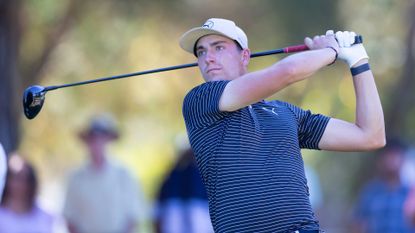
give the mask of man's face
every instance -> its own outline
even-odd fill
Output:
[[[234,41],[226,37],[215,35],[208,35],[199,39],[196,45],[196,54],[198,58],[198,65],[203,77],[207,81],[230,80],[235,79],[244,74],[249,61],[249,50],[240,50]]]
[[[84,139],[90,154],[92,160],[97,161],[99,161],[98,162],[102,160],[106,150],[108,144],[111,140],[109,136],[103,133],[92,133]]]
[[[403,164],[404,158],[403,150],[391,148],[383,152],[382,156],[380,159],[380,166],[381,172],[382,172],[386,175],[397,175],[399,174]]]

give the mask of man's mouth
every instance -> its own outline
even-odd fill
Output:
[[[221,70],[220,68],[211,68],[207,69],[206,73],[208,73]]]

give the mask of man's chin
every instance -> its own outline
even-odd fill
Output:
[[[226,78],[222,75],[207,75],[204,77],[205,81],[217,81],[226,80]]]

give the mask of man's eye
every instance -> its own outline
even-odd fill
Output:
[[[206,54],[206,51],[202,50],[198,50],[200,51],[197,51],[197,55],[198,57],[202,56]]]
[[[218,51],[225,49],[224,48],[224,46],[217,46],[216,49]]]

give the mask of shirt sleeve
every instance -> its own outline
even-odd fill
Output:
[[[287,104],[288,106],[296,116],[298,124],[298,137],[300,145],[300,148],[313,149],[319,149],[318,145],[330,119],[330,117],[319,114],[314,114],[309,110],[304,110],[298,107],[291,104]]]
[[[228,114],[225,112],[221,112],[219,108],[219,101],[224,90],[229,81],[215,81],[211,82],[207,82],[194,88],[185,96],[182,109],[185,122],[188,129],[198,129],[203,128],[209,126],[213,124]]]

